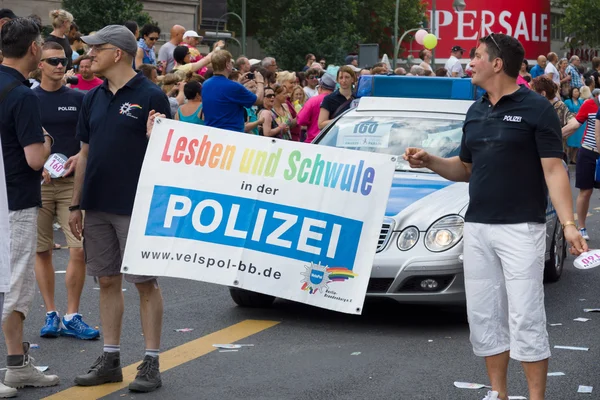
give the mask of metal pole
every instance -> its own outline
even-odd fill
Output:
[[[397,59],[399,44],[397,41],[398,35],[398,26],[399,12],[399,8],[400,0],[396,0],[395,16],[394,33],[394,38],[393,36],[394,44],[394,52],[392,62],[392,69],[395,70],[396,68]]]
[[[247,18],[246,13],[246,0],[242,0],[242,39],[241,43],[242,53],[245,56],[247,56],[246,51],[246,22]]]
[[[432,0],[432,8],[431,27],[431,31],[437,38],[438,36],[438,32],[436,24],[436,0]],[[432,54],[432,58],[431,63],[432,69],[435,70],[435,48],[431,50]]]

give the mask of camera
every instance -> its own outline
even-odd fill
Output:
[[[247,79],[251,80],[255,79],[255,74],[251,72],[250,72],[246,74]]]
[[[79,81],[78,78],[79,77],[73,76],[66,78],[66,83],[69,84],[73,85],[77,85]]]

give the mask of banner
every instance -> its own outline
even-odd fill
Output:
[[[123,273],[185,278],[231,286],[347,313],[361,313],[393,176],[396,156],[354,151],[243,134],[170,120],[162,119],[155,124],[147,150],[138,186],[122,269]]]

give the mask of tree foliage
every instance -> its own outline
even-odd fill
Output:
[[[263,49],[270,55],[275,56],[280,67],[294,70],[302,67],[306,63],[304,58],[307,53],[312,53],[319,57],[324,57],[328,63],[342,63],[346,54],[356,52],[360,43],[378,43],[381,50],[392,48],[391,36],[394,24],[396,0],[382,0],[375,2],[368,0],[356,0],[332,1],[318,0],[311,2],[300,0],[280,0],[276,1],[256,0],[247,4],[247,35],[256,37]],[[424,7],[420,0],[400,0],[399,32],[416,27],[423,20]],[[228,0],[228,10],[241,14],[241,0]],[[228,29],[241,36],[241,27],[235,19],[229,19]]]
[[[86,33],[99,30],[105,26],[113,24],[122,24],[129,20],[136,21],[140,27],[147,23],[152,23],[154,22],[148,13],[144,12],[142,3],[138,0],[62,0],[62,7],[72,13],[81,32]]]
[[[561,0],[556,4],[564,8],[564,16],[560,23],[566,35],[572,38],[571,43],[574,47],[583,44],[593,47],[600,45],[600,18],[596,17],[600,14],[600,1],[596,0]]]

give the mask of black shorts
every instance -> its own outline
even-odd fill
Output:
[[[596,160],[598,159],[599,155],[598,153],[582,147],[578,151],[576,163],[576,181],[575,186],[579,189],[587,189],[600,188],[600,182],[595,181]]]

